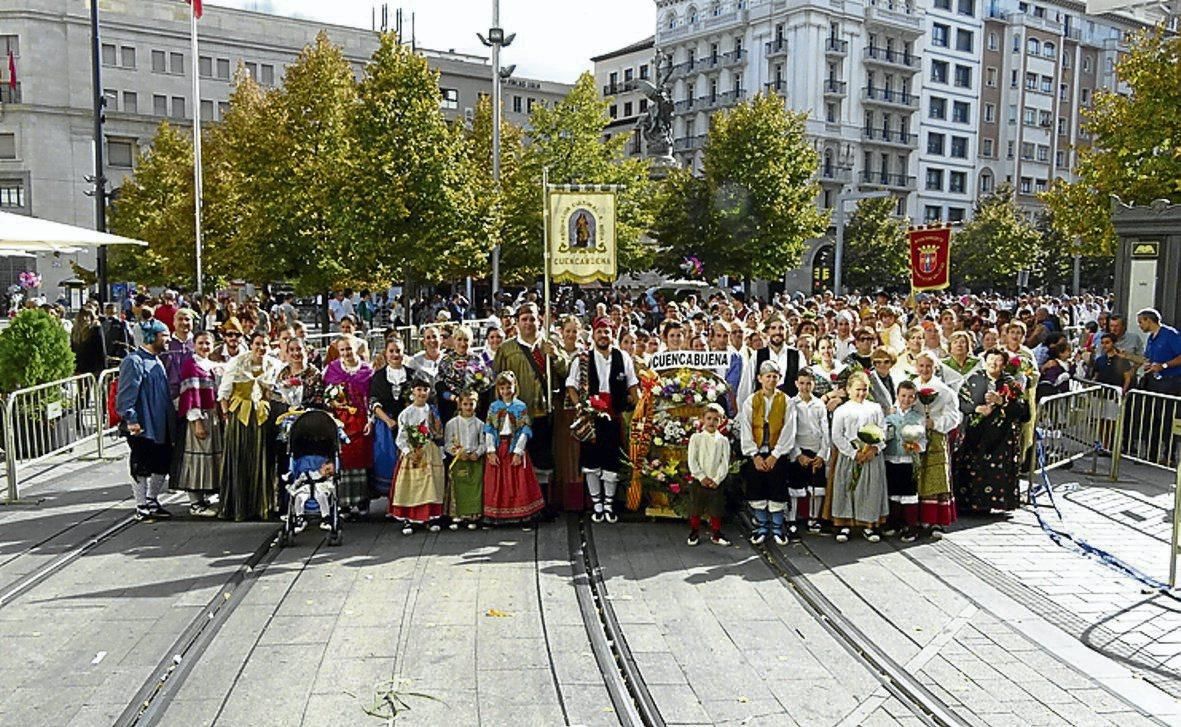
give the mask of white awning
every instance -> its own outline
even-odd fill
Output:
[[[75,252],[81,248],[94,248],[107,245],[127,245],[146,246],[147,243],[129,238],[103,233],[93,230],[8,212],[0,212],[0,255],[7,251],[30,252]]]

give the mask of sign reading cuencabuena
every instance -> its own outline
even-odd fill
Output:
[[[709,370],[729,367],[731,361],[730,352],[726,351],[670,351],[654,354],[649,361],[649,367],[656,371],[678,368]]]

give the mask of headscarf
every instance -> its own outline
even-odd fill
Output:
[[[144,344],[151,344],[155,342],[159,334],[169,332],[167,326],[159,320],[153,318],[140,323]]]

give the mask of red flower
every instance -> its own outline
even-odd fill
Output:
[[[611,410],[611,398],[609,394],[600,393],[591,396],[589,402],[592,409],[599,412],[610,414]]]

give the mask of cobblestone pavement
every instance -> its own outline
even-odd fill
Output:
[[[329,548],[315,529],[267,559],[205,649],[188,657],[193,667],[161,703],[162,725],[357,725],[383,723],[364,712],[395,696],[406,703],[397,725],[617,725],[576,601],[565,526],[560,521],[528,532],[517,528],[404,535],[379,519],[346,527],[344,546]],[[959,715],[973,725],[1100,725],[1181,724],[1177,654],[1181,651],[1181,609],[1170,597],[1142,593],[1134,581],[1050,542],[1028,508],[1005,518],[962,520],[944,541],[904,545],[812,537],[782,552],[839,611]],[[917,724],[912,708],[886,691],[876,677],[804,609],[792,589],[747,545],[686,547],[683,524],[638,522],[594,527],[606,589],[648,687],[669,724],[828,725]],[[179,638],[273,530],[273,525],[179,519],[175,522],[134,524],[0,608],[0,725],[110,725],[121,715]],[[48,473],[24,490],[37,505],[0,508],[0,591],[129,514],[124,461],[75,463]],[[1111,483],[1068,470],[1053,474],[1067,528],[1162,579],[1167,573],[1168,474],[1126,464],[1121,483]]]

